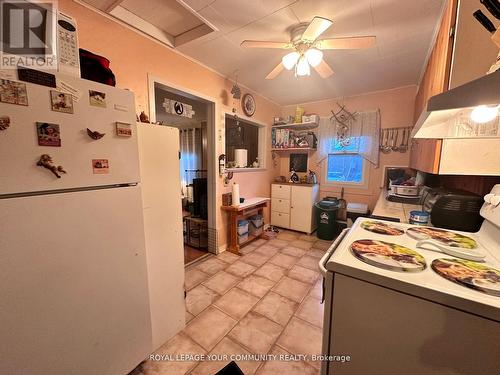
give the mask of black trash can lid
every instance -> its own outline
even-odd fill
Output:
[[[337,209],[339,206],[339,201],[337,200],[321,200],[316,204],[318,208],[325,209]]]

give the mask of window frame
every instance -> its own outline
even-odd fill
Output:
[[[359,183],[352,182],[330,181],[328,179],[328,163],[330,155],[361,155],[357,152],[343,152],[339,153],[328,153],[326,158],[322,161],[322,183],[327,186],[334,187],[345,187],[357,189],[361,189],[365,190],[369,188],[369,164],[363,157],[362,160],[363,165],[362,170],[362,181]]]

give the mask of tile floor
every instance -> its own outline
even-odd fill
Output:
[[[323,307],[320,303],[322,283],[317,263],[329,246],[328,242],[290,231],[282,231],[274,241],[258,240],[243,248],[241,257],[227,252],[209,258],[186,269],[186,328],[162,346],[156,353],[173,355],[186,354],[222,355],[239,354],[321,354]],[[226,365],[228,361],[151,361],[147,360],[134,371],[134,375],[214,374]],[[319,374],[320,363],[305,360],[288,362],[282,361],[236,361],[245,375],[258,374]]]

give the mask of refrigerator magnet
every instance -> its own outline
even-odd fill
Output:
[[[4,79],[0,79],[0,102],[28,106],[28,98],[27,93],[26,84],[19,82],[12,81]]]
[[[92,159],[92,163],[93,171],[94,174],[109,174],[109,163],[108,159]]]
[[[51,172],[58,178],[61,178],[61,174],[65,174],[67,173],[62,166],[56,166],[53,162],[51,156],[47,154],[42,154],[37,162],[37,166],[39,166],[49,170]]]
[[[89,102],[91,106],[94,106],[102,108],[106,108],[106,93],[101,92],[92,90],[89,90]]]
[[[116,122],[116,132],[117,136],[124,137],[131,137],[132,135],[132,129],[131,124]]]
[[[8,116],[0,116],[0,131],[6,130],[10,125],[10,117]]]
[[[62,112],[63,113],[74,114],[73,100],[73,96],[70,94],[54,90],[50,90],[51,103],[51,107],[52,111]]]
[[[93,131],[88,128],[87,129],[87,133],[90,138],[94,140],[98,140],[102,138],[105,134],[106,133],[101,133],[97,131]]]
[[[58,124],[47,123],[41,122],[37,122],[36,125],[38,140],[38,145],[43,146],[61,147],[60,128]]]

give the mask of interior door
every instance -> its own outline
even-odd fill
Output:
[[[95,374],[112,375],[128,373],[152,351],[150,317],[140,188],[136,186],[101,190],[7,199],[0,199],[0,211],[3,215],[0,230],[0,330],[1,374],[65,374],[82,375]]]
[[[304,186],[292,186],[291,193],[290,220],[290,228],[295,230],[304,232],[309,233],[311,230],[311,213],[313,204],[312,199],[311,188]]]

